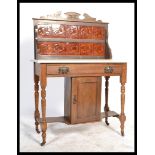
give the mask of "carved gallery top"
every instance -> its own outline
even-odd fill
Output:
[[[68,58],[78,58],[83,59],[87,58],[98,59],[111,59],[112,57],[111,51],[108,44],[108,23],[102,22],[101,20],[97,20],[84,12],[83,17],[85,18],[81,19],[79,18],[80,14],[75,12],[68,12],[63,14],[67,16],[66,17],[62,17],[60,12],[56,12],[56,13],[52,15],[42,16],[39,18],[33,18],[34,24],[34,41],[35,59],[48,59],[61,58],[59,59]]]

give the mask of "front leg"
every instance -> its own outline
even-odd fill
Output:
[[[108,120],[108,113],[109,109],[108,102],[108,93],[109,79],[111,77],[107,76],[105,78],[105,105],[104,109],[105,113],[105,122],[108,126],[109,125]]]
[[[127,64],[123,64],[122,67],[122,73],[120,77],[121,89],[121,114],[119,115],[119,119],[121,124],[120,129],[121,127],[121,135],[124,136],[124,125],[126,118],[124,111],[125,101],[125,86],[126,80],[127,68]]]
[[[121,127],[120,125],[121,129],[121,135],[124,136],[124,125],[126,118],[124,111],[125,99],[125,84],[123,83],[121,83],[121,113],[119,117],[120,123],[121,121]]]
[[[38,105],[39,107],[39,91],[38,93],[39,89],[39,85],[38,84],[39,80],[39,76],[38,75],[34,75],[34,83],[35,83],[34,87],[35,93],[34,91],[35,101],[35,109],[34,116],[35,120],[36,132],[39,133],[40,133],[38,126],[39,126],[40,115]]]
[[[42,115],[42,119],[41,123],[42,129],[42,140],[43,140],[41,144],[42,147],[46,142],[46,131],[47,127],[46,116],[46,64],[41,64],[41,94],[42,100],[41,98]]]

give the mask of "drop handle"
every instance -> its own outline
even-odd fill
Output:
[[[112,73],[113,72],[113,68],[111,66],[107,66],[104,68],[104,72],[107,73]]]
[[[61,74],[67,74],[69,71],[69,67],[59,67],[58,71],[60,75]]]
[[[73,104],[76,104],[77,102],[77,98],[75,94],[73,97]]]

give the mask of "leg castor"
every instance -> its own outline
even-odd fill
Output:
[[[39,128],[39,121],[40,115],[38,110],[38,114],[36,111],[35,114],[35,120],[36,132],[39,133],[40,133]]]
[[[121,135],[124,136],[124,131],[121,131]]]
[[[106,117],[105,122],[108,127],[109,123]]]
[[[39,129],[36,129],[36,131],[39,135],[40,132]]]
[[[39,145],[44,146],[46,142],[43,142]]]

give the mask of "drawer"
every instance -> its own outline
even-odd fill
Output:
[[[61,64],[48,64],[47,67],[47,75],[56,75],[61,76],[65,75],[72,76],[95,76],[112,75],[116,75],[121,73],[122,69],[121,64]]]

